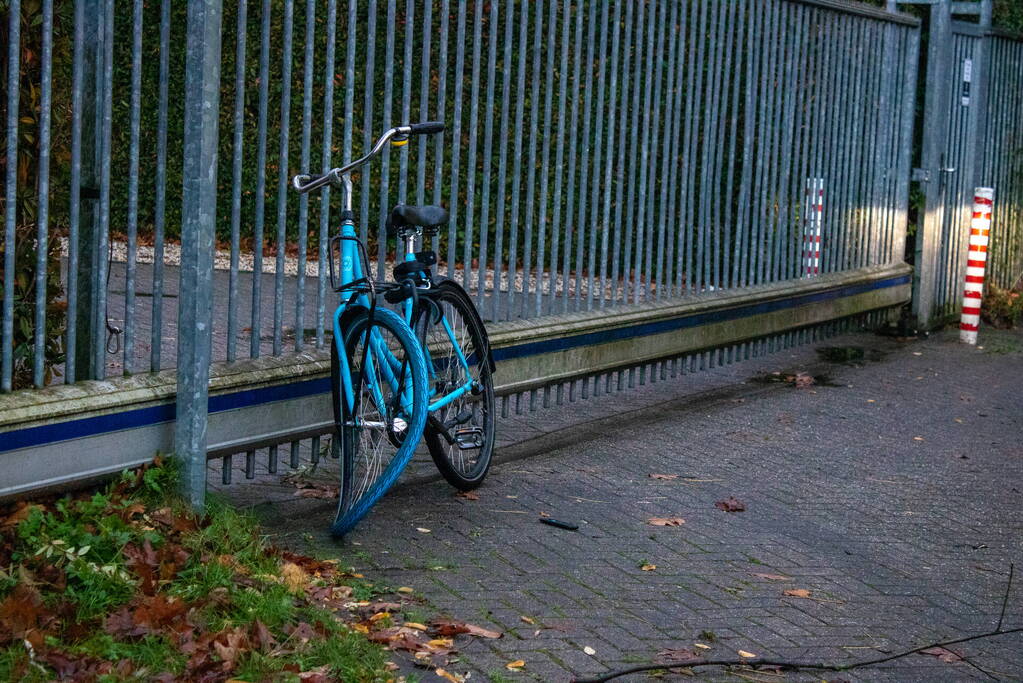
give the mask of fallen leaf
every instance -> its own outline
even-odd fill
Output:
[[[525,666],[525,661],[520,659],[510,662],[505,665],[506,669],[514,671],[521,669]]]
[[[431,529],[425,528],[420,527],[416,529],[421,533],[431,533]]]
[[[791,383],[797,388],[804,388],[815,385],[816,381],[814,377],[804,372],[800,372],[791,378]]]
[[[756,658],[757,656],[758,655],[743,650],[739,650],[738,653],[739,656],[745,658]]]
[[[473,624],[449,619],[436,619],[431,622],[430,626],[436,634],[443,636],[454,636],[462,633],[484,638],[493,639],[501,638],[503,635],[500,631],[489,630]]]
[[[708,650],[712,649],[711,647],[702,643],[696,642],[698,643],[694,643],[694,646],[698,648]]]
[[[787,596],[801,598],[809,598],[811,594],[809,590],[805,589],[788,589],[790,590],[785,590],[783,594]]]
[[[480,498],[479,494],[473,491],[461,491],[456,494],[455,497],[471,501],[478,501]]]
[[[453,683],[462,683],[465,679],[461,677],[454,675],[448,672],[442,668],[438,668],[434,670],[435,674],[440,677]]]
[[[592,656],[596,654],[596,650],[593,648],[589,646],[585,646],[583,649],[584,653],[588,655]]]
[[[924,441],[924,438],[920,436],[914,436],[913,439],[915,441],[920,441],[920,442]]]
[[[647,524],[655,526],[680,526],[684,524],[685,520],[679,517],[662,518],[656,517],[652,517],[647,520]]]
[[[732,496],[725,500],[716,502],[714,507],[727,512],[741,512],[746,510],[746,505]]]
[[[677,648],[675,649],[666,649],[659,652],[657,656],[660,659],[666,659],[675,662],[695,662],[703,659],[702,655],[688,648]]]
[[[524,622],[531,625],[535,625],[535,620],[527,616],[522,615],[524,616],[520,616],[520,620]]]
[[[390,617],[391,615],[389,612],[384,611],[378,612],[370,616],[369,621],[372,623],[376,623],[376,622]]]
[[[300,567],[292,562],[285,562],[281,568],[281,573],[284,584],[293,592],[299,591],[305,588],[309,581],[309,575]]]
[[[660,474],[652,473],[648,475],[651,479],[662,480],[672,480],[676,479],[680,476],[676,474]]]
[[[403,594],[410,594],[414,593],[414,589],[410,587],[405,586],[397,588],[397,592]]]
[[[426,631],[427,627],[423,624],[416,622],[404,622],[403,626],[417,630]]]
[[[760,573],[752,573],[752,575],[761,578],[774,581],[788,581],[793,580],[789,577],[785,576],[776,574]]]
[[[652,571],[656,570],[657,566],[653,564],[645,564],[640,567],[642,571]]]
[[[928,655],[936,657],[941,661],[947,663],[955,663],[963,660],[962,655],[955,651],[944,647],[933,647],[924,650],[920,650],[919,653],[924,655]]]

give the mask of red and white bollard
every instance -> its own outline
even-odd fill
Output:
[[[804,216],[803,261],[804,266],[803,271],[804,277],[808,278],[817,277],[820,273],[822,220],[824,188],[824,178],[807,178],[806,201]]]
[[[977,342],[984,283],[994,192],[993,188],[976,188],[975,193],[969,241],[969,246],[960,329],[960,341],[974,346]]]

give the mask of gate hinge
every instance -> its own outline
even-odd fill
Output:
[[[930,174],[929,170],[920,168],[914,168],[912,171],[911,180],[914,182],[930,182]]]

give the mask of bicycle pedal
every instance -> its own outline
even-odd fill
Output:
[[[455,430],[455,441],[459,449],[464,450],[483,448],[484,433],[482,429],[478,427]]]

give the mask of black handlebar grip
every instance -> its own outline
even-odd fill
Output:
[[[440,121],[434,121],[430,122],[426,122],[410,124],[410,132],[413,134],[431,134],[443,132],[445,128],[444,122]]]

